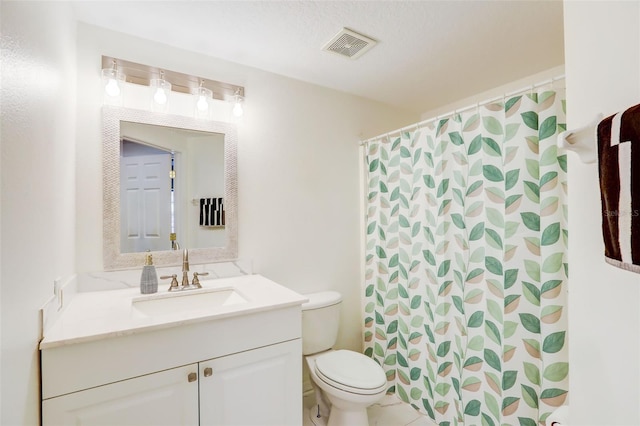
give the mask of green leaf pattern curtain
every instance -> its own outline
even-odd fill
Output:
[[[364,325],[365,352],[385,368],[389,391],[431,417],[441,425],[537,425],[566,400],[568,387],[566,287],[567,273],[566,154],[559,155],[556,146],[556,135],[565,129],[564,94],[551,90],[532,90],[528,93],[482,106],[393,137],[382,137],[366,145],[367,189],[365,312]]]

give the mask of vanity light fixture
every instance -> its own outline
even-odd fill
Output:
[[[244,112],[243,105],[244,98],[240,94],[239,90],[236,90],[235,94],[234,95],[234,104],[232,112],[234,116],[238,118],[242,116]]]
[[[111,68],[102,69],[102,84],[104,92],[104,103],[106,104],[120,106],[122,103],[122,84],[125,80],[125,75],[118,70],[116,61],[113,59]]]
[[[171,91],[190,95],[193,99],[194,115],[199,118],[212,119],[218,111],[224,111],[226,115],[231,110],[234,117],[242,117],[245,92],[244,87],[164,69],[102,55],[103,81],[103,87],[105,91],[105,104],[122,106],[122,91],[124,82],[132,84],[150,87],[150,99],[151,110],[155,112],[166,112],[170,101]],[[118,86],[109,86],[110,93],[120,93],[119,104],[107,99],[106,88],[108,81],[104,76],[106,71],[110,73],[117,73],[115,80]],[[223,101],[220,105],[216,104],[217,101]]]
[[[205,80],[201,80],[200,85],[197,90],[195,96],[195,118],[209,118],[210,112],[210,102],[213,96],[213,92],[209,89],[203,87],[204,81]]]
[[[160,78],[150,80],[150,84],[152,100],[151,102],[153,111],[157,111],[164,112],[167,110],[169,95],[170,95],[172,85],[164,79],[164,71],[160,70]]]

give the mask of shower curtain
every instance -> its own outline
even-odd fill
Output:
[[[366,247],[364,329],[365,352],[385,368],[389,393],[393,393],[442,425],[537,425],[567,399],[568,377],[567,313],[566,308],[567,253],[566,156],[556,149],[556,135],[565,129],[564,94],[546,87],[473,108],[396,135],[378,137],[365,144],[366,168]]]

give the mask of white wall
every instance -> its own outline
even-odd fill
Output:
[[[377,103],[269,73],[87,25],[78,26],[78,173],[77,267],[79,272],[102,270],[102,237],[101,102],[100,80],[101,54],[242,86],[246,89],[245,116],[238,128],[239,258],[252,260],[254,271],[299,292],[333,289],[340,291],[345,298],[343,327],[338,345],[359,350],[362,344],[360,311],[359,260],[359,236],[358,143],[360,139],[416,121],[418,117]]]
[[[571,416],[570,425],[640,425],[640,276],[608,265],[604,261],[601,228],[600,199],[597,165],[583,165],[574,154],[569,153],[569,262],[570,266],[569,283],[570,404]],[[564,1],[568,128],[584,126],[600,112],[607,116],[640,102],[640,1]]]
[[[58,277],[70,277],[75,271],[75,246],[74,239],[75,205],[75,29],[69,4],[64,3],[14,2],[1,3],[2,46],[1,185],[0,201],[2,238],[1,243],[1,341],[0,424],[10,426],[39,424],[39,367],[38,357],[39,327],[38,310],[53,293],[53,280]]]

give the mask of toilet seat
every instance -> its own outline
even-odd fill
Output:
[[[337,350],[322,355],[315,359],[315,371],[317,375],[322,381],[331,386],[347,392],[366,395],[376,394],[384,390],[386,383],[386,377],[382,368],[372,359],[362,354],[347,350]]]

